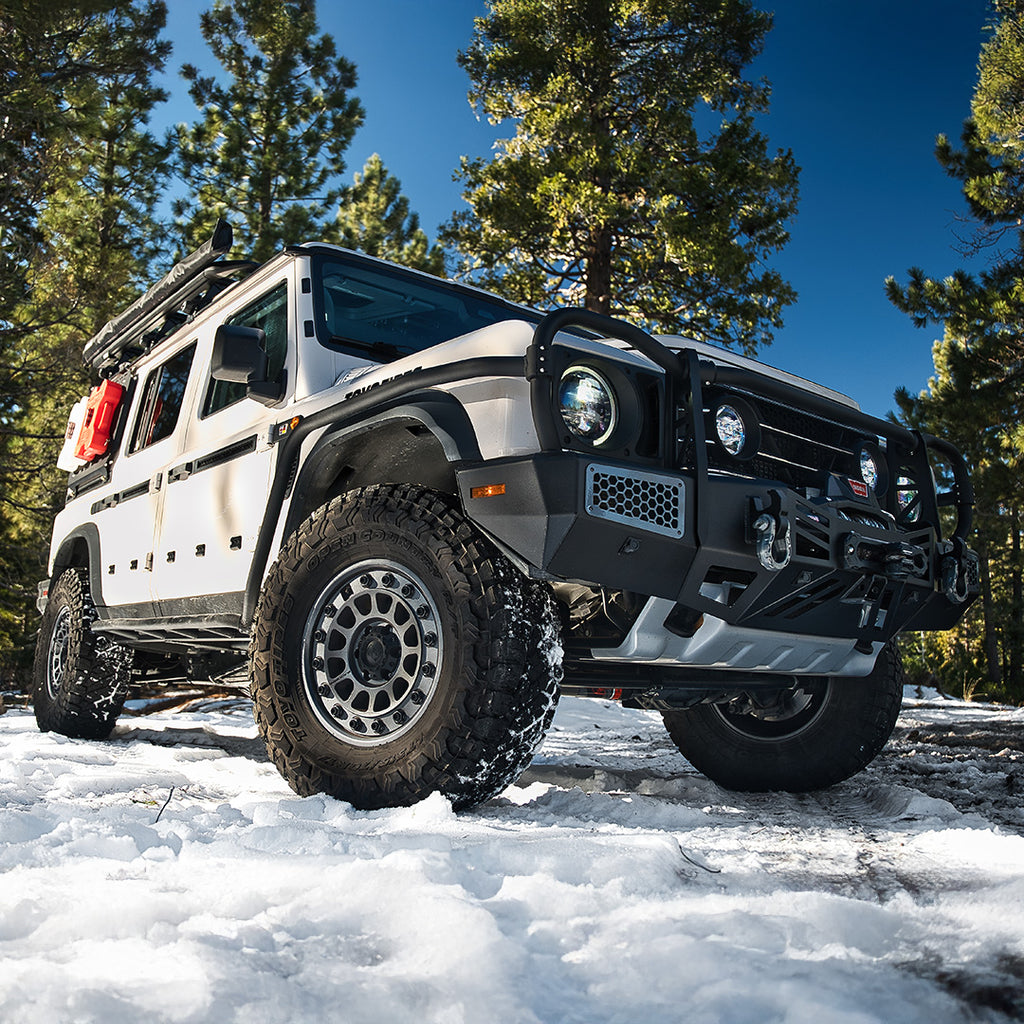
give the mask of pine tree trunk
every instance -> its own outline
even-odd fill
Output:
[[[979,545],[979,556],[984,635],[984,648],[988,682],[994,685],[1000,685],[1002,677],[997,630],[995,626],[991,577],[987,547]]]
[[[1011,579],[1011,609],[1009,635],[1009,662],[1006,682],[1015,690],[1019,688],[1021,681],[1022,653],[1022,642],[1024,631],[1024,585],[1022,581],[1021,558],[1021,535],[1018,509],[1014,507],[1011,511],[1011,548],[1012,552],[1010,569]]]
[[[586,309],[606,315],[611,314],[612,240],[611,233],[602,226],[594,226],[591,231],[587,249],[585,279],[586,291],[584,304]]]

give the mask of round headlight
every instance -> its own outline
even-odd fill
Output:
[[[877,462],[871,450],[864,446],[860,451],[859,459],[861,478],[872,490],[876,490],[879,479],[879,471]]]
[[[612,435],[618,420],[618,411],[614,391],[608,382],[597,372],[587,367],[575,366],[566,370],[561,379],[558,391],[559,410],[566,427],[577,437],[595,445],[601,444]]]
[[[742,417],[736,408],[729,404],[718,405],[715,415],[715,427],[718,439],[725,451],[733,456],[737,456],[743,451],[747,438],[747,427]]]

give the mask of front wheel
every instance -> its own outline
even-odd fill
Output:
[[[802,792],[828,787],[861,771],[880,752],[890,736],[900,710],[903,688],[903,668],[898,648],[892,642],[881,650],[872,673],[865,677],[813,677],[778,695],[769,705],[760,707],[748,697],[725,704],[707,704],[684,710],[664,711],[663,718],[673,742],[694,767],[727,789],[757,792],[775,790]]]
[[[557,619],[547,590],[523,578],[471,525],[445,496],[414,486],[377,486],[351,492],[318,509],[286,543],[266,580],[254,624],[251,666],[255,716],[272,761],[300,796],[322,791],[364,809],[410,804],[439,791],[461,808],[494,796],[526,768],[553,715],[561,669]]]
[[[94,613],[85,570],[72,568],[65,571],[53,587],[42,619],[33,668],[33,700],[35,716],[40,729],[78,738],[103,739],[109,735],[123,707],[131,679],[132,651],[92,631]]]

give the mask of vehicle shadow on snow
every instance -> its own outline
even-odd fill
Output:
[[[1006,762],[984,749],[971,748],[972,786],[966,789],[945,744],[937,750],[915,746],[914,730],[903,728],[870,766],[850,779],[826,789],[804,793],[773,792],[755,793],[726,790],[692,769],[671,775],[648,768],[635,769],[543,763],[533,763],[515,784],[521,788],[537,783],[560,789],[624,799],[639,796],[697,807],[728,808],[731,816],[762,821],[786,821],[806,814],[807,824],[838,823],[866,828],[874,826],[909,827],[924,818],[955,819],[962,815],[976,815],[1013,833],[1024,834],[1024,812],[1019,795],[1024,789],[1024,764]]]
[[[587,795],[601,795],[626,799],[639,796],[713,810],[729,808],[729,812],[760,819],[767,813],[790,819],[795,813],[812,817],[850,817],[862,821],[890,822],[913,817],[909,810],[916,794],[913,790],[877,782],[861,776],[826,789],[807,793],[770,792],[742,792],[725,789],[693,769],[669,775],[653,769],[612,769],[595,766],[533,763],[515,784],[521,788],[537,783],[565,790],[576,789]]]
[[[866,770],[846,782],[816,793],[741,793],[722,789],[679,758],[679,770],[623,766],[620,752],[609,764],[579,764],[537,759],[514,784],[520,790],[537,783],[559,791],[620,798],[641,797],[699,807],[729,807],[732,814],[771,819],[798,811],[813,817],[838,818],[859,823],[912,822],[923,809],[910,807],[917,794],[945,803],[949,814],[978,815],[1017,834],[1024,834],[1024,760],[1017,756],[1024,746],[1018,723],[1002,722],[930,724],[908,720],[899,721],[887,746]],[[183,746],[214,749],[264,764],[269,762],[264,743],[258,736],[245,736],[218,729],[217,724],[148,727],[143,719],[131,719],[118,723],[110,740],[127,743],[140,740],[158,746]],[[969,761],[973,785],[963,787],[961,772]],[[500,798],[483,805],[493,811],[508,804]],[[936,805],[930,813],[946,814]]]
[[[689,800],[707,787],[718,790],[716,786],[697,772],[669,775],[646,768],[608,768],[597,765],[588,766],[535,762],[528,767],[515,785],[523,787],[538,783],[562,789],[577,789],[587,794],[628,795],[632,794],[656,797],[671,800]]]
[[[590,757],[591,766],[534,761],[517,785],[540,783],[563,789],[578,789],[587,794],[642,795],[674,802],[694,802],[729,807],[755,817],[785,815],[799,809],[814,817],[835,817],[860,823],[911,823],[923,816],[977,816],[1009,831],[1024,835],[1024,736],[1018,719],[1001,719],[998,715],[964,723],[945,718],[936,724],[921,720],[920,712],[934,709],[921,705],[906,708],[885,748],[864,771],[835,786],[807,794],[733,792],[718,787],[679,758],[680,770],[648,767],[629,768],[623,765],[620,751],[608,765]],[[970,785],[964,785],[965,771],[970,778]]]
[[[269,763],[265,745],[259,737],[250,737],[227,734],[211,726],[193,727],[181,727],[169,726],[157,729],[131,723],[118,723],[109,740],[116,742],[146,742],[156,746],[174,747],[180,746],[221,750],[230,755],[243,757],[262,763]]]

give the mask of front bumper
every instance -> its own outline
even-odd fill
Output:
[[[665,628],[681,636],[694,635],[702,614],[748,629],[852,641],[866,654],[905,629],[945,629],[955,624],[978,592],[977,559],[960,541],[941,541],[931,525],[910,532],[897,529],[891,517],[843,490],[843,481],[837,479],[833,495],[809,499],[773,481],[641,469],[627,463],[605,463],[581,453],[560,452],[500,461],[461,470],[457,475],[465,509],[478,525],[542,576],[661,598],[678,611]],[[772,530],[758,528],[768,520]],[[493,484],[505,485],[497,495]]]

